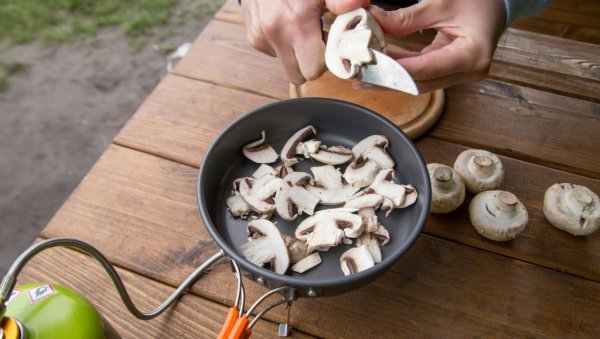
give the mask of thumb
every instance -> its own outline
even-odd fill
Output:
[[[388,11],[376,6],[370,6],[369,11],[385,32],[392,35],[399,36],[405,35],[424,29],[429,28],[435,24],[435,13],[429,9],[429,1],[423,1],[414,5],[396,10],[392,11]]]
[[[325,3],[328,10],[336,15],[339,15],[344,13],[361,7],[366,8],[370,5],[370,0],[325,0]]]

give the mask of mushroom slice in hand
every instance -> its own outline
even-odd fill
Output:
[[[449,213],[453,211],[461,205],[465,198],[465,184],[460,175],[450,167],[439,163],[432,163],[427,165],[428,170],[431,181],[432,195],[430,210],[433,213]]]
[[[496,190],[498,191],[487,191],[477,194],[471,202],[469,209],[470,221],[479,234],[491,240],[500,241],[507,241],[513,239],[524,230],[528,222],[528,214],[524,205],[519,201],[515,195],[509,192]]]
[[[245,156],[252,161],[256,163],[272,163],[276,161],[278,156],[276,152],[270,145],[265,143],[266,141],[266,136],[265,131],[261,131],[261,139],[254,142],[248,144],[243,147],[242,151]]]
[[[284,274],[289,266],[289,257],[287,248],[281,234],[275,225],[270,221],[263,219],[257,219],[248,223],[247,230],[250,236],[247,243],[241,244],[240,249],[245,258],[256,265],[261,266],[267,265],[274,273]]]
[[[298,144],[308,138],[316,135],[316,130],[313,126],[309,125],[301,129],[294,134],[291,138],[287,140],[281,152],[281,160],[285,166],[292,166],[298,163],[299,159],[295,157]]]
[[[326,147],[322,147],[316,152],[309,154],[311,158],[325,164],[334,165],[339,165],[347,162],[351,160],[353,156],[351,150],[345,147],[341,146],[332,146],[327,148]]]
[[[333,74],[343,79],[350,79],[355,78],[358,74],[362,65],[374,62],[374,57],[371,53],[370,49],[374,49],[380,51],[385,51],[386,44],[382,30],[377,23],[368,13],[365,9],[360,8],[355,10],[339,15],[331,26],[328,37],[325,53],[325,61],[328,68]]]
[[[553,226],[577,236],[578,235],[588,235],[593,233],[600,228],[600,201],[598,195],[586,187],[580,185],[565,183],[551,185],[546,191],[544,198],[543,211],[546,218]]]
[[[306,186],[307,190],[319,197],[321,204],[328,205],[338,205],[343,203],[346,201],[360,189],[355,187],[354,187],[342,181],[341,173],[331,165],[325,165],[318,167],[312,167],[311,170],[313,173],[315,180],[315,184],[312,186]]]
[[[254,179],[250,177],[243,178],[239,184],[239,191],[244,200],[252,207],[252,209],[260,214],[267,213],[275,210],[275,205],[272,201],[272,197],[280,188],[283,181],[279,178],[269,175],[265,175],[257,179]]]
[[[303,172],[292,172],[285,177],[282,181],[281,189],[275,194],[275,204],[277,212],[283,219],[290,221],[294,220],[297,216],[299,214],[305,213],[309,215],[312,215],[316,206],[319,202],[319,197],[306,189],[303,185],[305,185],[312,181],[312,177],[308,174]],[[294,213],[294,207],[296,207],[297,213]]]
[[[319,253],[315,252],[296,263],[291,267],[292,271],[299,273],[303,273],[321,263],[321,258]]]
[[[365,270],[374,266],[374,262],[372,257],[369,251],[365,245],[363,245],[358,247],[352,248],[343,253],[340,258],[340,262],[342,270],[345,276],[357,273]]]
[[[454,168],[462,177],[465,183],[467,192],[476,194],[484,191],[497,189],[500,185],[504,177],[504,167],[498,156],[486,150],[472,149],[468,149],[459,154],[454,164]]]

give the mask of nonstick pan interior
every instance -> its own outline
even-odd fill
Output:
[[[372,111],[349,103],[330,99],[314,98],[285,100],[261,107],[243,116],[231,125],[216,139],[203,160],[198,179],[198,202],[202,217],[211,235],[221,248],[255,279],[265,282],[268,286],[292,285],[298,287],[299,296],[307,295],[309,289],[318,296],[342,293],[364,285],[387,270],[414,242],[422,230],[428,214],[430,201],[430,185],[426,166],[412,142],[393,124]],[[341,271],[339,258],[342,253],[355,245],[339,245],[326,252],[321,252],[322,264],[302,274],[280,275],[259,267],[247,261],[239,250],[240,245],[247,241],[246,227],[248,220],[232,217],[224,201],[231,195],[233,181],[237,178],[250,176],[259,166],[244,157],[241,150],[244,145],[258,139],[262,130],[266,130],[267,140],[279,154],[286,140],[296,131],[308,125],[313,125],[317,131],[316,138],[328,146],[339,145],[351,147],[366,137],[375,134],[385,135],[390,141],[389,153],[396,160],[395,177],[397,183],[414,185],[419,194],[417,202],[408,208],[394,210],[388,218],[378,211],[379,220],[390,232],[391,242],[382,248],[383,261],[371,269],[346,277]],[[276,212],[272,218],[282,233],[293,236],[296,226],[307,216],[303,215],[291,222],[281,219]],[[313,160],[304,160],[294,166],[295,171],[303,171],[312,174],[310,167],[324,165]]]

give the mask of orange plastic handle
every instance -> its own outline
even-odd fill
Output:
[[[227,339],[229,336],[235,324],[239,317],[239,310],[235,307],[231,307],[228,313],[225,321],[217,338],[220,339]]]
[[[249,319],[245,316],[241,316],[243,317],[238,318],[233,328],[229,334],[228,339],[245,339],[249,337],[251,333],[251,329],[247,328],[249,321]]]

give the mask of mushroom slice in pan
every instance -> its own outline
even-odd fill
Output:
[[[381,248],[378,240],[376,236],[371,233],[366,232],[361,235],[361,236],[357,238],[357,246],[365,245],[371,255],[375,264],[381,262],[382,258]]]
[[[261,133],[261,139],[254,142],[248,144],[243,147],[242,151],[245,156],[252,161],[256,163],[272,163],[276,161],[278,156],[276,152],[270,145],[265,143],[266,141],[266,135],[264,129]]]
[[[294,220],[299,214],[305,213],[309,215],[313,214],[315,208],[319,201],[319,197],[307,190],[304,186],[308,184],[312,181],[312,177],[308,173],[300,172],[292,172],[283,178],[281,188],[275,195],[275,204],[277,212],[283,219],[290,221]],[[294,213],[294,206],[296,209],[297,213]]]
[[[251,211],[252,211],[252,207],[243,199],[239,192],[235,192],[234,195],[226,199],[226,203],[231,214],[235,217],[246,218]]]
[[[255,264],[262,267],[266,265],[270,269],[276,273],[283,274],[286,272],[289,265],[289,257],[287,248],[279,230],[271,221],[263,219],[257,219],[248,223],[247,228],[249,235],[248,241],[240,246],[240,250],[246,259]]]
[[[291,264],[295,264],[305,258],[308,254],[308,248],[306,242],[291,236],[285,235],[283,237],[287,248]]]
[[[377,175],[373,183],[368,187],[378,194],[379,194],[393,203],[394,208],[403,208],[408,206],[415,202],[418,194],[415,188],[409,185],[400,185],[393,182],[394,172],[392,169],[382,169]],[[384,200],[384,206],[386,203]]]
[[[371,185],[377,174],[382,168],[374,161],[367,159],[362,156],[360,156],[347,166],[345,171],[343,177],[350,185],[361,188]]]
[[[296,147],[296,154],[298,155],[302,155],[306,158],[310,158],[310,153],[314,153],[318,152],[321,146],[321,141],[312,139],[303,142],[299,142]]]
[[[339,165],[347,162],[351,160],[353,156],[351,150],[347,148],[342,146],[322,147],[318,151],[309,154],[311,158],[325,164],[334,165]]]
[[[330,248],[338,245],[344,237],[344,231],[341,230],[336,220],[330,219],[324,219],[314,225],[311,232],[307,235],[306,240],[308,247],[308,252],[311,253],[315,251],[326,251]]]
[[[299,159],[295,157],[298,144],[308,138],[316,135],[316,130],[313,126],[309,125],[297,131],[291,138],[287,140],[281,152],[281,160],[285,166],[292,166],[298,163]]]
[[[382,135],[372,135],[362,140],[353,147],[352,150],[355,160],[366,153],[369,150],[374,147],[380,147],[384,149],[388,147],[389,143],[388,139]]]
[[[348,201],[344,206],[344,208],[354,208],[358,210],[358,214],[362,217],[364,226],[367,232],[372,232],[376,231],[379,224],[378,219],[375,212],[383,202],[383,196],[373,193],[369,194],[364,194],[358,197]]]
[[[266,164],[261,164],[259,167],[252,175],[253,178],[257,179],[265,175],[270,175],[276,177],[278,176],[279,172],[278,170]]]
[[[292,271],[299,273],[303,273],[321,263],[321,258],[319,253],[315,252],[299,261],[296,263],[291,267]]]
[[[391,239],[389,233],[386,228],[382,225],[380,224],[375,232],[372,232],[373,236],[375,236],[378,240],[382,242],[382,245],[385,245],[389,243]]]
[[[239,184],[239,191],[244,200],[252,207],[252,209],[260,214],[272,212],[275,208],[275,205],[272,201],[272,197],[280,188],[282,183],[282,179],[269,175],[265,175],[257,179],[247,177],[242,179]]]
[[[369,160],[373,161],[378,164],[380,168],[385,169],[393,168],[395,165],[393,158],[386,152],[384,148],[378,146],[374,146],[361,155]]]
[[[544,198],[543,211],[546,218],[553,226],[577,236],[578,235],[589,235],[600,229],[600,198],[592,191],[584,186],[566,183],[556,184],[551,186],[546,190]]]
[[[328,205],[338,205],[344,203],[360,189],[343,182],[341,174],[333,165],[325,165],[318,167],[312,167],[311,170],[313,173],[315,180],[315,184],[312,186],[306,186],[307,190],[318,196],[321,204]]]
[[[362,245],[348,250],[343,253],[340,258],[340,262],[342,270],[345,276],[351,275],[365,270],[374,266],[374,261],[369,251],[365,245]]]
[[[524,230],[528,222],[528,214],[524,205],[519,201],[515,195],[508,191],[487,191],[477,194],[472,200],[469,207],[470,221],[479,234],[491,240],[498,241],[507,241],[513,239]]]
[[[297,227],[295,233],[296,238],[303,240],[307,240],[309,235],[313,232],[318,224],[323,223],[328,223],[333,221],[337,228],[343,231],[341,234],[349,238],[357,238],[364,230],[361,216],[352,213],[357,210],[351,209],[331,209],[320,211],[302,221]]]
[[[460,153],[454,164],[454,170],[460,174],[464,181],[468,192],[476,194],[485,191],[497,189],[500,185],[504,177],[504,167],[498,156],[486,150],[474,149],[469,149]]]

